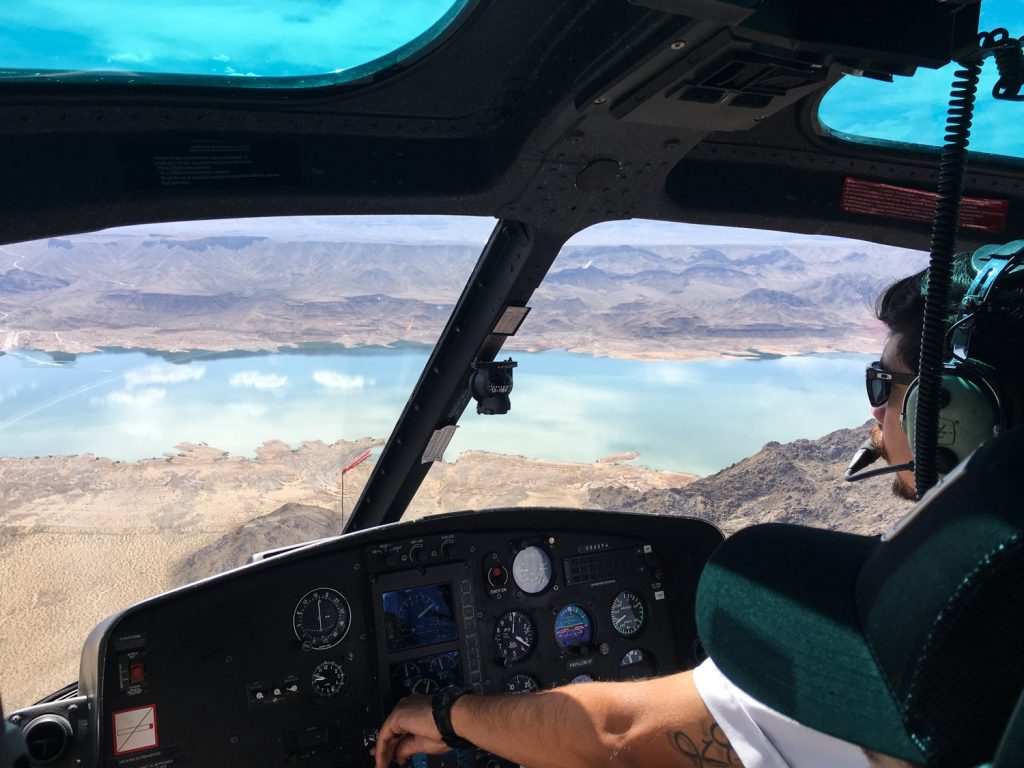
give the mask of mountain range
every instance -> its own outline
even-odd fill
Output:
[[[0,330],[9,332],[7,345],[67,352],[83,352],[106,346],[167,349],[273,349],[302,342],[330,342],[351,346],[407,342],[433,344],[445,324],[478,257],[481,244],[425,242],[421,244],[318,241],[236,233],[196,237],[140,232],[137,228],[4,246],[0,254]],[[701,357],[762,352],[857,351],[878,346],[880,332],[870,313],[875,297],[888,282],[925,266],[924,254],[884,246],[836,240],[791,240],[783,245],[566,245],[532,299],[533,312],[507,348],[537,350],[554,348],[625,357]]]

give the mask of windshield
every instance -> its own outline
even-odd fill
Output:
[[[95,623],[140,599],[245,563],[253,553],[336,534],[353,507],[495,223],[489,219],[434,217],[312,217],[146,225],[0,247],[0,578],[0,664],[5,705],[20,708],[75,679],[81,644]],[[838,489],[838,478],[868,419],[862,371],[883,345],[883,330],[872,314],[873,299],[887,282],[926,266],[922,253],[838,239],[647,222],[594,226],[569,241],[531,302],[532,311],[499,356],[517,361],[509,414],[482,417],[469,405],[442,462],[435,463],[405,517],[485,507],[546,505],[700,515],[730,531],[748,522],[774,519],[839,524],[826,516],[842,497],[845,527],[868,531],[878,527],[879,488]]]

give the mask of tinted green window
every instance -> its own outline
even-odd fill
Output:
[[[258,87],[306,87],[351,82],[414,56],[448,30],[469,0],[390,0],[381,3],[362,0],[174,0],[156,3],[126,2],[119,0],[10,0],[0,5],[0,80],[40,79],[40,75],[62,82],[133,78],[134,83],[180,83]]]
[[[819,118],[824,127],[841,138],[855,141],[877,140],[931,147],[942,146],[950,90],[958,65],[952,64],[939,70],[920,69],[913,77],[897,77],[892,84],[867,78],[845,77],[826,95],[819,108]],[[979,88],[970,142],[970,151],[1017,157],[1024,157],[1024,133],[1017,128],[1024,109],[1020,103],[993,100],[991,90],[998,78],[995,62],[989,58],[985,63]],[[1024,35],[1024,6],[1017,0],[983,0],[979,29],[988,31],[998,27],[1006,28],[1013,37]]]

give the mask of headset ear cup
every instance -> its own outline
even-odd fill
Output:
[[[919,392],[918,385],[918,379],[915,379],[909,386],[904,398],[900,418],[900,423],[906,435],[912,455],[914,453],[917,405]]]
[[[997,391],[980,367],[969,362],[945,365],[941,383],[942,391],[939,418],[938,460],[941,474],[947,473],[984,442],[1000,433],[1004,418]],[[901,420],[912,454],[916,455],[916,413],[920,393],[917,380],[910,385],[904,400]]]

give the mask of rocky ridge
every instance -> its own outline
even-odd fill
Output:
[[[882,533],[906,512],[909,505],[890,493],[890,484],[885,477],[853,483],[843,481],[842,476],[853,454],[864,439],[871,421],[859,428],[838,430],[815,440],[799,440],[787,443],[769,442],[757,453],[712,475],[697,480],[683,487],[637,492],[627,488],[608,486],[593,489],[588,500],[592,506],[615,509],[697,517],[713,522],[728,534],[749,525],[772,522],[793,523],[866,534]]]

